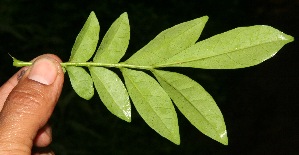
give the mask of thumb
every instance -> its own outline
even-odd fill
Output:
[[[43,127],[47,122],[51,115],[58,99],[60,95],[64,79],[64,75],[59,62],[61,62],[57,56],[47,54],[36,58],[32,66],[30,66],[18,83],[12,90],[5,101],[3,108],[0,114],[0,151],[5,150],[15,154],[14,150],[18,152],[17,154],[30,154],[34,139],[39,129]]]

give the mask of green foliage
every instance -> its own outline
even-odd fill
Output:
[[[168,95],[158,83],[154,78],[143,72],[129,69],[122,69],[123,74],[125,79],[125,82],[132,100],[138,112],[148,125],[151,127],[161,135],[165,137],[176,144],[180,144],[178,121],[177,116],[175,110],[173,106],[170,98]]]
[[[70,78],[71,84],[76,93],[81,97],[88,100],[94,95],[94,85],[101,99],[109,111],[120,118],[128,122],[131,122],[131,107],[129,95],[138,112],[149,126],[162,136],[176,144],[180,144],[179,128],[177,115],[174,107],[172,101],[182,113],[199,131],[213,139],[225,145],[228,144],[227,132],[223,116],[212,96],[198,83],[186,76],[178,73],[160,70],[166,67],[187,67],[211,69],[229,69],[242,68],[256,65],[270,58],[274,55],[286,44],[293,41],[293,37],[285,34],[269,26],[259,25],[248,27],[237,28],[196,43],[208,19],[206,16],[176,25],[160,33],[156,37],[127,60],[119,64],[119,62],[125,53],[129,44],[130,34],[130,28],[127,13],[124,13],[114,22],[105,35],[92,61],[86,62],[91,58],[95,51],[97,46],[100,26],[94,12],[92,12],[85,23],[76,40],[72,50],[69,62],[60,63],[68,73]],[[124,77],[125,85],[116,73],[107,68],[115,67],[120,69]],[[32,64],[29,62],[24,62],[13,58],[15,66],[21,67]],[[154,74],[156,79],[147,73],[140,70],[147,70]],[[90,74],[81,67],[88,67]]]
[[[245,27],[237,28],[221,34],[216,35],[203,41],[199,42],[192,46],[171,57],[164,62],[160,62],[157,66],[164,66],[191,67],[195,68],[218,69],[229,69],[242,68],[251,66],[256,65],[270,58],[276,54],[285,44],[293,40],[291,36],[285,34],[269,26],[257,25],[258,26]]]
[[[97,91],[102,101],[110,112],[122,119],[128,122],[132,121],[131,120],[131,107],[130,103],[129,96],[125,87],[120,78],[113,72],[103,67],[91,67],[90,70],[91,75],[95,85]]]
[[[74,45],[72,49],[71,54],[69,61],[70,62],[85,62],[89,60],[92,56],[97,46],[98,41],[99,37],[99,32],[100,28],[99,23],[94,12],[91,12],[86,22],[77,37]],[[69,75],[72,86],[76,93],[81,97],[88,100],[94,95],[94,91],[93,84],[92,80],[90,76],[84,69],[80,67],[68,66],[66,69]]]
[[[146,66],[151,65],[158,63],[175,55],[190,46],[194,44],[198,39],[209,17],[205,16],[200,18],[179,24],[160,33],[151,41],[145,46],[134,54],[133,56],[128,59],[125,63],[136,65],[142,65]]]
[[[178,108],[189,121],[199,130],[206,135],[219,142],[226,145],[228,144],[228,141],[226,133],[226,129],[222,114],[211,95],[206,92],[203,87],[193,80],[188,77],[184,75],[172,72],[163,71],[155,70],[154,74],[158,80],[161,85],[169,95],[175,104]]]
[[[76,39],[75,43],[72,49],[71,54],[69,61],[70,62],[85,62],[89,60],[92,56],[97,46],[98,40],[99,40],[99,36],[100,28],[99,23],[94,12],[91,12],[91,13],[88,18],[82,29],[78,35]]]
[[[129,44],[130,34],[130,29],[128,17],[127,13],[123,13],[111,26],[104,37],[95,56],[94,57],[93,62],[112,63],[118,63],[125,53]]]
[[[130,103],[129,96],[125,87],[120,78],[113,72],[105,68],[101,67],[91,67],[89,68],[93,81],[94,79],[95,86],[102,101],[110,112],[122,119],[128,122],[132,121],[131,120],[131,107]],[[108,63],[118,63],[125,53],[129,43],[130,35],[130,31],[129,22],[128,18],[127,13],[123,13],[111,26],[105,35],[93,59],[93,62]]]
[[[68,73],[71,83],[72,86],[76,93],[81,97],[87,100],[89,100],[94,94],[93,82],[91,77],[90,76],[82,67],[68,66],[66,69],[66,70]]]

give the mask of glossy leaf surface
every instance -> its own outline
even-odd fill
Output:
[[[209,17],[205,16],[200,18],[199,18],[186,22],[177,25],[165,30],[159,34],[151,41],[145,46],[134,54],[133,56],[128,59],[125,63],[129,64],[138,65],[142,65],[146,66],[155,64],[171,57],[194,44],[198,39]]]
[[[94,94],[93,82],[92,79],[88,73],[82,67],[68,66],[66,69],[68,73],[71,83],[72,86],[76,93],[81,97],[87,100],[89,100]]]
[[[122,81],[121,80],[115,73],[108,69],[101,67],[91,67],[90,70],[91,75],[94,82],[95,87],[100,97],[100,98],[110,112],[122,119],[128,122],[132,121],[131,120],[131,107],[128,93]]]
[[[127,89],[132,100],[138,112],[148,125],[161,135],[176,144],[180,143],[179,131],[178,122],[177,116],[173,105],[171,100],[167,94],[155,79],[143,72],[129,69],[121,69],[124,76]]]
[[[91,12],[88,18],[80,32],[77,37],[71,52],[71,54],[69,62],[85,62],[89,60],[92,56],[96,49],[99,38],[99,34],[100,28],[99,23],[94,12]]]
[[[167,66],[190,67],[198,68],[215,69],[229,69],[242,68],[251,66],[256,65],[272,57],[286,44],[293,41],[293,37],[285,34],[269,26],[258,25],[256,26],[246,27],[242,27],[234,29],[199,42],[187,49],[170,58],[164,62],[159,63],[158,66]]]
[[[94,62],[109,63],[117,63],[122,58],[126,51],[129,44],[130,36],[130,29],[128,17],[127,13],[125,12],[113,23],[105,35],[94,58],[93,60]]]
[[[222,114],[211,95],[208,94],[203,87],[193,80],[186,76],[178,73],[172,72],[155,70],[153,73],[156,77],[161,85],[171,98],[175,104],[182,113],[191,123],[193,125],[204,134],[221,143],[227,145],[228,143],[226,128],[224,120]]]

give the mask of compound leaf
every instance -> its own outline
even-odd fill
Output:
[[[117,63],[122,58],[126,51],[129,44],[130,36],[130,29],[128,17],[127,13],[125,12],[113,23],[105,35],[94,58],[93,59],[94,62],[109,63]]]
[[[255,26],[247,27],[242,27],[231,30],[221,34],[216,35],[203,41],[199,42],[187,49],[170,58],[164,62],[160,62],[157,66],[162,66],[167,67],[171,66],[184,67],[189,67],[211,69],[229,69],[242,68],[251,66],[256,65],[272,57],[286,44],[293,41],[293,37],[285,34],[276,29],[269,26],[259,25]]]
[[[228,143],[226,128],[224,120],[220,110],[211,96],[205,91],[203,87],[199,85],[199,84],[188,77],[184,75],[177,73],[172,72],[155,70],[153,72],[156,77],[161,85],[171,98],[175,104],[185,117],[199,130],[206,135],[215,140],[223,144],[227,145]]]
[[[74,45],[72,49],[70,58],[69,62],[85,62],[89,60],[92,56],[96,49],[99,38],[99,34],[100,28],[99,23],[94,12],[91,12],[88,18],[80,32],[77,37],[75,41]]]
[[[101,67],[90,67],[89,69],[96,89],[100,97],[100,98],[109,111],[120,118],[128,122],[132,121],[131,120],[131,107],[128,93],[123,83],[119,77],[115,73],[108,69]]]
[[[179,131],[178,122],[177,116],[173,105],[171,100],[167,94],[154,78],[143,72],[129,69],[121,69],[125,79],[125,83],[128,90],[130,96],[138,112],[148,125],[161,135],[176,144],[180,143]]]
[[[87,100],[89,100],[94,94],[93,82],[91,77],[90,76],[86,71],[86,70],[81,67],[69,66],[67,67],[66,68],[67,72],[68,72],[71,83],[72,86],[76,93],[81,97]]]
[[[190,46],[194,44],[198,39],[209,17],[205,16],[200,18],[199,18],[186,22],[177,25],[163,31],[159,34],[151,41],[127,60],[124,62],[128,64],[138,65],[142,65],[146,66],[155,64],[175,55]]]

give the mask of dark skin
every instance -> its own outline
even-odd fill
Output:
[[[64,80],[64,74],[60,65],[61,60],[57,56],[49,54],[40,56],[33,60],[33,65],[28,67],[23,67],[5,83],[0,88],[0,154],[18,155],[43,154],[55,154],[51,151],[46,148],[51,142],[52,138],[51,131],[51,127],[47,123],[52,113],[60,95]]]

